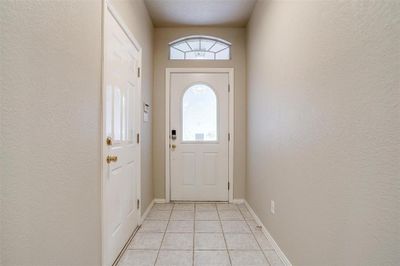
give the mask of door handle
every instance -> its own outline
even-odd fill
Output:
[[[116,162],[118,159],[118,157],[116,156],[108,155],[106,159],[107,163],[110,164],[112,162]]]
[[[172,144],[171,147],[173,150],[177,147],[176,146],[175,144]]]

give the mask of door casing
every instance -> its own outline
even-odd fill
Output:
[[[105,261],[104,257],[105,251],[105,216],[104,207],[103,186],[104,180],[107,176],[107,171],[105,170],[107,151],[105,123],[105,118],[104,114],[105,106],[105,102],[106,84],[104,71],[106,47],[105,46],[105,24],[106,16],[111,15],[115,19],[127,36],[128,38],[137,49],[139,54],[138,59],[138,67],[142,70],[142,48],[121,17],[116,10],[108,0],[103,0],[102,19],[102,58],[101,81],[101,92],[102,96],[101,111],[101,156],[100,154],[101,162],[101,235],[102,265],[105,265]],[[141,156],[138,156],[138,165],[139,169],[138,180],[136,180],[137,188],[137,197],[140,202],[138,212],[138,227],[142,224],[141,205],[142,201],[141,192]],[[140,107],[139,115],[138,132],[140,132],[140,139],[141,139],[142,125],[141,125],[143,109],[142,100],[142,80],[141,75],[138,79],[138,96],[139,100],[138,102]],[[117,263],[121,255],[127,247],[126,244],[114,263]],[[138,143],[139,155],[141,154],[141,141]]]
[[[165,201],[170,202],[171,195],[171,191],[170,187],[171,183],[170,166],[170,95],[171,90],[170,85],[170,78],[172,73],[227,73],[229,76],[229,90],[230,88],[229,97],[229,127],[230,140],[228,146],[228,156],[229,156],[228,160],[229,164],[228,171],[229,193],[228,191],[229,198],[229,202],[233,202],[233,192],[234,184],[233,180],[234,158],[234,68],[166,68],[166,98],[165,107],[166,105],[165,114],[165,125],[166,129],[165,134]]]

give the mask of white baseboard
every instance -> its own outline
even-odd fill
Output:
[[[140,224],[142,224],[144,220],[145,220],[153,206],[155,202],[155,200],[153,199],[146,209],[146,210],[143,214],[142,216],[141,214]]]
[[[233,199],[231,202],[231,203],[236,204],[241,204],[245,202],[245,200],[240,198],[236,198],[238,199]]]
[[[166,200],[164,199],[159,198],[155,198],[154,201],[154,203],[166,203]]]
[[[282,261],[286,266],[292,266],[291,262],[289,260],[283,252],[278,245],[261,221],[254,211],[251,207],[246,200],[243,200],[244,203],[254,218],[257,224],[261,226],[262,227],[262,231],[267,238],[270,242],[275,251]]]

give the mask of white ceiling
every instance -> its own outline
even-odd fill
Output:
[[[145,0],[146,5],[153,21],[154,26],[159,27],[193,26],[219,26],[242,27],[246,26],[255,4],[256,0]]]

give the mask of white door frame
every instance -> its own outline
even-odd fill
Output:
[[[234,148],[234,69],[232,68],[166,68],[166,95],[165,124],[166,128],[165,135],[165,201],[170,202],[171,195],[170,194],[170,186],[171,182],[170,169],[170,101],[170,78],[172,73],[227,73],[229,76],[229,84],[230,88],[229,97],[229,127],[230,140],[228,145],[229,149],[228,153],[229,155],[228,181],[230,186],[228,191],[229,197],[229,202],[233,202],[233,192],[234,184],[233,180]]]
[[[105,119],[104,115],[106,90],[104,69],[106,48],[105,41],[105,22],[108,11],[111,14],[120,26],[134,46],[137,48],[139,56],[138,57],[138,67],[142,70],[142,49],[139,43],[131,32],[109,0],[103,0],[102,17],[102,58],[101,81],[101,91],[102,95],[101,108],[101,128],[102,132],[101,137],[101,205],[101,219],[102,263],[104,266],[105,242],[105,226],[104,222],[105,218],[104,208],[103,183],[107,173],[104,168],[106,156],[107,145],[105,141],[107,137],[105,133]],[[138,225],[141,225],[141,205],[142,201],[141,192],[141,140],[138,145],[139,152],[138,161],[139,173],[137,183],[137,197],[140,201],[138,212]],[[138,95],[140,107],[138,129],[140,136],[142,135],[142,117],[143,109],[142,92],[142,79],[140,74],[138,81]],[[124,249],[126,249],[126,245]]]

